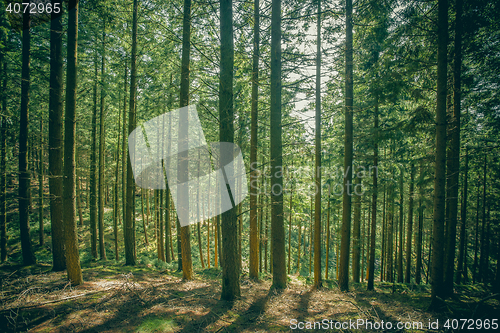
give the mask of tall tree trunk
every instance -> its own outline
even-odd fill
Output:
[[[124,223],[124,240],[126,265],[135,265],[136,261],[135,216],[135,183],[130,158],[127,158],[127,169],[126,192],[126,209]],[[136,97],[136,82],[137,70],[136,66],[137,48],[137,26],[138,4],[138,0],[133,0],[132,34],[131,67],[129,105],[128,128],[128,135],[135,129],[136,123],[136,115],[135,111]]]
[[[123,136],[122,145],[122,175],[121,173],[122,179],[122,220],[125,221],[126,217],[126,205],[127,199],[126,195],[127,187],[127,162],[128,158],[127,139],[127,86],[127,73],[128,69],[126,60],[125,60],[124,83],[124,92],[123,109],[123,113],[122,138]],[[124,224],[122,228],[125,238],[126,229]]]
[[[448,163],[447,167],[448,179],[446,215],[447,218],[445,244],[444,271],[444,288],[443,295],[451,295],[453,291],[454,269],[456,245],[456,231],[458,211],[458,195],[460,163],[460,135],[461,101],[461,66],[462,60],[461,43],[462,35],[461,31],[462,25],[462,0],[457,0],[456,3],[455,35],[454,48],[455,49],[453,75],[454,81],[453,94],[453,115],[450,120],[450,145],[448,153]]]
[[[259,48],[260,40],[260,25],[259,0],[254,0],[254,27],[253,31],[254,35],[253,46],[252,73],[252,85],[251,108],[251,131],[250,164],[251,168],[250,179],[250,246],[249,275],[250,279],[257,279],[259,267],[259,236],[257,214],[257,184],[258,180],[257,165],[258,135],[258,104],[259,72],[259,62],[260,52]]]
[[[362,240],[360,239],[361,233],[361,195],[355,195],[354,200],[353,232],[352,245],[353,245],[352,262],[352,276],[353,282],[358,283],[360,282],[360,271],[361,267],[360,265],[361,247],[360,245]],[[356,186],[361,183],[361,178],[357,176],[354,180]]]
[[[423,205],[423,179],[424,181],[423,174],[423,159],[420,160],[419,171],[420,173],[418,185],[419,189],[419,197],[418,202],[419,206],[418,211],[418,228],[416,244],[416,262],[415,283],[419,285],[421,281],[422,263],[422,249],[423,227],[424,216],[423,213],[424,208]]]
[[[273,261],[272,259],[273,275],[273,288],[278,289],[285,289],[287,283],[286,268],[283,211],[283,197],[282,158],[282,138],[281,115],[281,0],[272,0],[271,35],[271,76],[270,97],[271,101],[270,110],[270,121],[271,129],[270,138],[271,180],[271,189],[278,189],[278,193],[271,191],[271,230]]]
[[[330,242],[330,204],[331,206],[330,199],[331,187],[329,187],[328,189],[328,193],[327,214],[327,221],[326,242],[326,248],[325,269],[325,279],[328,280],[329,272],[328,274],[329,266],[329,262]],[[298,248],[300,253],[300,241],[299,243],[299,247]],[[300,231],[299,233],[299,242],[300,240]]]
[[[287,270],[287,274],[290,274],[291,270],[291,243],[292,225],[292,215],[293,217],[292,208],[293,188],[293,183],[292,183],[290,192],[289,211],[289,218],[288,239],[288,259]],[[292,180],[292,174],[290,180],[291,182]],[[292,166],[293,168],[293,163]]]
[[[478,275],[479,279],[479,283],[484,281],[485,265],[485,254],[484,256],[485,249],[486,237],[485,232],[487,220],[486,215],[486,202],[487,194],[486,190],[487,180],[487,155],[486,152],[484,156],[483,177],[483,185],[482,208],[482,222],[480,242],[480,246],[479,269],[479,273]]]
[[[98,223],[97,190],[97,162],[98,164],[97,155],[97,100],[98,76],[97,47],[94,51],[94,73],[93,100],[92,127],[92,143],[90,167],[90,216],[91,250],[92,259],[97,259],[97,227]]]
[[[445,193],[446,171],[446,129],[447,125],[446,114],[447,72],[448,21],[448,0],[438,0],[438,15],[437,32],[438,36],[437,65],[437,95],[436,118],[436,143],[435,141],[436,152],[434,186],[434,201],[433,242],[432,265],[431,308],[437,307],[437,296],[443,296],[443,266],[444,262],[443,253],[445,215]]]
[[[62,103],[63,85],[63,67],[62,44],[63,33],[62,20],[62,16],[58,15],[53,12],[51,16],[50,45],[50,78],[49,101],[49,171],[50,208],[51,222],[53,271],[63,271],[66,267],[66,263],[64,245],[64,231],[63,208],[62,198],[63,194],[63,143],[63,107]],[[61,0],[52,4],[59,3],[61,6]]]
[[[40,120],[40,138],[39,161],[39,171],[38,175],[39,185],[39,239],[39,245],[42,246],[44,245],[44,235],[43,214],[44,202],[43,197],[44,193],[43,192],[44,170],[44,151],[43,147],[44,143],[43,136],[43,117]]]
[[[189,106],[189,83],[190,41],[191,11],[191,0],[184,0],[183,32],[182,45],[181,76],[180,101],[180,108]],[[190,239],[190,226],[188,225],[180,228],[182,260],[183,280],[192,280],[193,274]],[[188,215],[179,217],[180,214],[188,214],[189,210],[188,194],[185,189],[180,188],[178,192],[177,207],[178,220],[183,218],[188,219]],[[188,180],[188,173],[187,152],[185,151],[179,154],[178,167],[178,177],[180,182]],[[187,123],[188,119],[187,109],[180,114],[179,124]],[[186,144],[188,139],[187,132],[179,136],[179,146]]]
[[[371,214],[372,212],[371,221],[371,228],[370,249],[370,253],[368,275],[368,279],[367,290],[373,290],[374,286],[375,264],[375,255],[376,233],[377,204],[378,188],[378,144],[379,108],[379,104],[378,97],[376,97],[375,105],[374,126],[374,147],[373,164],[375,172],[373,174],[373,186],[372,203]],[[361,196],[356,193],[358,192],[354,193],[358,196]]]
[[[233,76],[234,56],[232,0],[222,0],[220,7],[220,23],[221,45],[219,97],[220,133],[220,142],[234,142],[234,131],[233,124],[234,120],[233,99]],[[231,301],[240,296],[239,271],[238,230],[236,214],[236,207],[234,207],[221,214],[222,250],[222,267],[223,271],[222,276],[222,288],[221,299]],[[221,150],[221,165],[225,165],[231,162],[233,158],[232,153]],[[221,192],[229,188],[229,184],[221,184]],[[232,178],[232,174],[228,174],[226,178]]]
[[[78,241],[75,216],[75,162],[76,106],[77,84],[77,51],[78,29],[78,0],[70,0],[69,4],[68,25],[66,92],[65,134],[64,153],[64,178],[63,199],[64,211],[63,216],[65,223],[64,227],[65,231],[66,266],[67,266],[68,278],[73,285],[83,284],[83,280],[78,249]]]
[[[401,165],[400,172],[400,193],[399,222],[399,226],[398,233],[399,231],[398,242],[397,265],[398,265],[397,269],[398,277],[397,282],[402,283],[403,281],[403,251],[404,243],[403,239],[404,215],[404,183],[403,179],[404,175],[403,168]]]
[[[30,265],[35,263],[36,259],[33,252],[30,236],[30,232],[29,217],[31,201],[30,188],[30,181],[31,177],[28,167],[28,125],[30,78],[30,15],[27,10],[23,17],[22,50],[21,96],[20,128],[19,133],[19,214],[20,232],[23,261],[23,265]]]
[[[386,211],[386,188],[384,184],[383,193],[383,205],[382,220],[383,218],[382,225],[382,242],[381,265],[380,282],[382,282],[386,280],[386,274],[385,276],[386,271],[387,259],[386,261],[387,252],[386,250],[387,244],[386,240],[387,236],[387,232]]]
[[[344,168],[343,189],[343,204],[342,217],[341,244],[339,274],[339,287],[341,291],[348,291],[349,273],[350,236],[351,224],[351,203],[350,186],[352,182],[353,139],[353,37],[352,30],[353,26],[352,13],[353,8],[352,4],[352,0],[346,0],[346,36],[345,59],[345,123],[344,146]]]
[[[321,265],[321,185],[321,0],[317,0],[317,44],[316,67],[316,97],[315,120],[315,216],[314,225],[315,231],[314,235],[315,239],[314,244],[314,288],[318,288],[322,286]]]
[[[0,118],[0,258],[2,263],[6,261],[7,257],[7,249],[6,206],[6,149],[7,115],[7,61],[4,56],[5,53],[3,48],[0,53],[0,71],[2,71],[2,88],[1,99],[2,115]],[[0,30],[0,40],[3,44],[7,40],[5,30]],[[51,36],[51,88],[52,86],[52,69],[56,69],[52,67],[52,49],[53,45],[52,40],[52,34]]]
[[[405,282],[410,284],[411,272],[411,263],[412,249],[413,227],[413,214],[414,192],[414,164],[412,161],[410,168],[410,174],[409,197],[409,202],[408,221],[406,241],[406,257],[405,278]]]
[[[99,125],[100,129],[99,148],[99,171],[98,204],[99,248],[99,256],[101,260],[106,260],[105,244],[104,239],[104,199],[105,195],[104,190],[104,171],[105,157],[104,153],[105,145],[105,136],[104,117],[105,87],[105,24],[103,24],[102,43],[101,78],[100,114]]]
[[[118,136],[116,150],[116,157],[115,176],[115,180],[113,192],[113,225],[114,237],[115,257],[116,262],[119,260],[118,243],[118,233],[119,211],[119,196],[118,192],[119,188],[119,174],[120,156],[121,122],[121,113],[119,113],[118,126]]]
[[[466,241],[467,219],[467,210],[468,188],[468,147],[466,147],[465,165],[464,182],[463,193],[462,197],[463,199],[461,207],[461,225],[459,246],[459,250],[457,270],[456,283],[460,284],[462,280],[462,276],[465,281],[467,279],[465,263],[466,257]]]

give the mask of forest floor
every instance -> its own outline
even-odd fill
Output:
[[[314,292],[304,278],[290,276],[289,287],[281,293],[270,292],[271,281],[270,276],[264,276],[259,283],[243,277],[241,281],[241,298],[232,303],[219,300],[221,288],[221,270],[212,268],[199,271],[194,280],[186,282],[182,280],[182,274],[172,270],[156,269],[150,265],[126,266],[108,261],[86,263],[83,271],[85,284],[75,287],[68,284],[65,272],[51,272],[51,266],[41,264],[25,267],[4,264],[0,268],[0,331],[15,332],[23,331],[38,332],[258,332],[291,331],[301,322],[305,324],[327,320],[329,328],[320,331],[345,332],[355,331],[349,323],[359,320],[371,321],[373,325],[390,322],[394,325],[392,330],[371,330],[362,325],[358,331],[427,332],[430,323],[439,322],[439,328],[430,331],[449,331],[442,327],[447,319],[457,318],[494,319],[500,312],[500,301],[478,286],[459,286],[453,299],[448,300],[440,313],[426,312],[430,299],[428,286],[380,283],[376,284],[375,291],[367,292],[365,283],[353,285],[350,292],[341,293],[333,281],[325,281],[325,287]],[[404,324],[422,322],[422,329],[396,329],[397,321]]]

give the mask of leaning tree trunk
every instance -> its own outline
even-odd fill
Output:
[[[343,180],[343,203],[342,218],[341,241],[339,272],[339,288],[343,291],[348,291],[349,271],[350,234],[351,226],[351,198],[349,185],[352,184],[353,137],[353,35],[352,31],[353,27],[352,12],[353,8],[352,4],[352,0],[346,0],[346,36],[345,59],[345,123],[344,146],[344,170],[345,176]]]
[[[76,107],[77,85],[77,51],[78,29],[78,0],[70,0],[69,4],[68,25],[67,67],[66,84],[66,110],[64,128],[65,126],[64,161],[64,177],[63,200],[64,210],[63,215],[65,222],[65,239],[66,261],[67,270],[69,279],[72,284],[77,285],[83,283],[82,274],[78,249],[78,240],[75,216],[75,161]]]
[[[66,267],[66,262],[64,248],[64,232],[63,209],[62,197],[63,195],[63,144],[63,107],[62,103],[63,85],[63,67],[62,44],[63,35],[62,16],[58,15],[53,12],[51,19],[50,42],[50,78],[49,101],[49,171],[50,211],[51,220],[53,271],[63,271]],[[61,4],[61,1],[56,2]]]
[[[447,56],[448,34],[448,0],[438,0],[438,24],[437,31],[438,35],[437,66],[437,95],[436,118],[436,137],[435,146],[436,152],[434,186],[434,207],[432,264],[431,277],[432,284],[431,289],[431,308],[436,308],[438,297],[443,296],[443,266],[444,262],[443,253],[445,215],[445,193],[446,171],[446,126],[447,128],[446,111],[447,79]]]
[[[31,179],[28,167],[28,123],[30,79],[30,15],[27,10],[23,17],[22,52],[21,94],[20,130],[19,131],[19,215],[20,233],[23,262],[24,265],[30,265],[36,262],[32,247],[30,236],[30,231],[29,218],[31,197],[30,194],[30,181]]]

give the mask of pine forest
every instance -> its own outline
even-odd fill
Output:
[[[0,332],[458,332],[468,330],[487,332],[500,329],[500,30],[500,2],[489,0],[99,0],[0,0]]]

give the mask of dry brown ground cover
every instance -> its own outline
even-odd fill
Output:
[[[50,267],[41,265],[25,268],[14,266],[2,266],[0,273],[1,282],[0,331],[61,332],[259,332],[290,331],[291,319],[306,323],[325,319],[332,320],[331,325],[352,320],[362,319],[374,322],[414,322],[421,321],[425,327],[429,321],[439,320],[441,327],[446,318],[493,318],[500,313],[499,301],[494,297],[484,300],[489,294],[482,289],[459,289],[456,298],[448,301],[440,314],[425,312],[429,299],[427,287],[385,284],[379,284],[374,292],[364,291],[365,284],[355,285],[352,292],[341,293],[331,281],[322,290],[314,291],[301,279],[291,277],[289,287],[280,294],[268,291],[271,284],[269,278],[256,283],[242,277],[242,298],[233,303],[219,302],[220,288],[220,271],[213,269],[202,270],[193,281],[184,282],[178,273],[166,271],[157,271],[148,267],[126,267],[115,264],[92,263],[91,267],[84,269],[85,284],[75,287],[67,283],[65,272],[50,272]],[[351,332],[350,328],[338,330],[334,328],[320,331]],[[387,330],[393,332],[426,330],[394,330]]]

